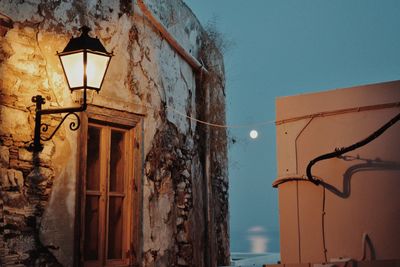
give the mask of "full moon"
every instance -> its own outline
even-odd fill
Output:
[[[256,139],[258,136],[258,132],[255,130],[251,130],[249,135],[251,135],[249,136],[253,139]]]

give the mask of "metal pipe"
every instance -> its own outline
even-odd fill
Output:
[[[188,52],[185,49],[167,29],[152,13],[147,7],[142,0],[137,0],[137,3],[143,13],[155,28],[159,31],[162,36],[168,43],[172,48],[174,48],[179,55],[197,72],[204,72],[208,74],[208,70],[204,66],[203,64]]]
[[[338,115],[357,112],[376,110],[392,108],[400,107],[400,102],[394,102],[392,103],[380,104],[376,105],[364,106],[352,108],[337,110],[331,111],[327,111],[311,114],[297,117],[289,118],[277,121],[275,121],[275,125],[280,125],[305,119],[313,118],[318,117],[324,117]]]
[[[83,92],[83,100],[81,106],[73,107],[62,108],[48,109],[40,109],[36,111],[36,114],[42,114],[40,115],[51,114],[69,113],[74,112],[81,112],[86,110],[87,108],[87,89],[84,89]]]

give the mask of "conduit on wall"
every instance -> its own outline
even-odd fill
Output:
[[[198,60],[188,52],[185,49],[167,29],[152,13],[147,7],[142,0],[137,0],[137,3],[143,13],[155,28],[159,31],[161,35],[168,43],[196,72],[203,72],[208,73],[208,71],[200,61]]]
[[[312,174],[312,168],[317,162],[337,157],[361,147],[368,144],[377,138],[381,135],[388,129],[400,120],[400,113],[399,113],[389,121],[380,128],[366,138],[358,142],[347,147],[339,148],[334,151],[330,153],[324,154],[315,158],[310,161],[306,168],[306,174],[309,180],[316,185],[318,185],[322,182],[319,180],[314,178]]]

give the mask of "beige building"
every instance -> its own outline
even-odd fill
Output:
[[[400,266],[400,207],[399,202],[400,170],[400,81],[389,82],[287,97],[277,98],[277,145],[278,177],[273,184],[279,190],[279,202],[281,245],[281,264],[268,266],[291,266],[295,267],[318,266]]]
[[[0,1],[0,198],[0,266],[212,266],[229,265],[227,150],[225,129],[213,127],[203,122],[225,124],[225,84],[223,58],[218,48],[191,11],[181,0],[113,1],[109,0],[97,1],[71,0],[51,1],[40,0],[36,1]],[[82,96],[78,91],[70,92],[57,53],[62,51],[72,36],[78,36],[81,25],[92,27],[91,37],[96,37],[113,56],[99,93],[88,92],[88,108],[76,116],[67,116],[51,140],[41,141],[44,150],[33,152],[27,149],[33,140],[36,114],[32,96],[41,95],[45,100],[43,109],[79,106]],[[66,114],[42,115],[42,121],[48,127],[41,127],[41,136],[45,139],[57,128]]]

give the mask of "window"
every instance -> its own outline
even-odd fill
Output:
[[[79,245],[80,265],[93,267],[104,266],[131,266],[140,260],[135,257],[139,254],[140,214],[140,183],[141,179],[140,150],[140,134],[137,116],[120,112],[116,118],[95,113],[88,112],[89,116],[85,121],[86,126],[81,135],[80,185],[79,208]],[[124,121],[123,116],[127,116]]]

